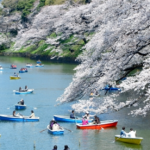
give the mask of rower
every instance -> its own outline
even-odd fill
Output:
[[[59,130],[60,128],[57,122],[55,121],[52,127],[52,130]]]
[[[28,87],[26,85],[25,87],[25,91],[28,91]]]
[[[98,118],[95,114],[93,124],[100,124],[100,121],[99,116]]]
[[[74,109],[73,111],[72,109],[72,114],[71,112],[70,117],[71,119],[75,119]]]
[[[55,120],[53,118],[50,122],[49,127],[52,131],[53,124],[55,123]]]

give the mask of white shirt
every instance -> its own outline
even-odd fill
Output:
[[[57,124],[53,124],[52,129],[53,130],[59,130],[59,125]]]
[[[135,137],[136,131],[131,131],[128,133],[128,137],[135,138],[136,136]]]

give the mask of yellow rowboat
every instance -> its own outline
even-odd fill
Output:
[[[10,79],[20,79],[20,77],[10,76]]]
[[[141,141],[144,139],[141,137],[137,137],[133,138],[127,137],[120,137],[120,135],[115,135],[115,140],[118,141],[129,143],[136,144],[141,144]]]

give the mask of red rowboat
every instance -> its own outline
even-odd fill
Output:
[[[102,122],[100,124],[96,124],[90,123],[86,125],[78,124],[76,124],[77,128],[82,129],[100,129],[109,127],[113,127],[117,126],[118,120],[108,120],[104,121],[100,121]]]

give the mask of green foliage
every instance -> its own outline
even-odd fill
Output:
[[[48,37],[52,38],[56,38],[57,36],[55,32],[51,33],[52,34]]]
[[[7,49],[6,45],[2,44],[1,46],[0,44],[0,51]]]
[[[54,4],[54,0],[45,0],[45,5],[53,5]]]
[[[68,43],[72,41],[74,36],[72,34],[68,39],[62,40],[61,39],[59,40],[61,44]]]
[[[38,7],[42,7],[45,6],[45,0],[40,0],[40,2],[38,6]]]
[[[41,41],[39,44],[38,48],[30,53],[33,54],[39,54],[43,53],[45,49],[50,45],[47,44],[43,42],[45,41]]]

